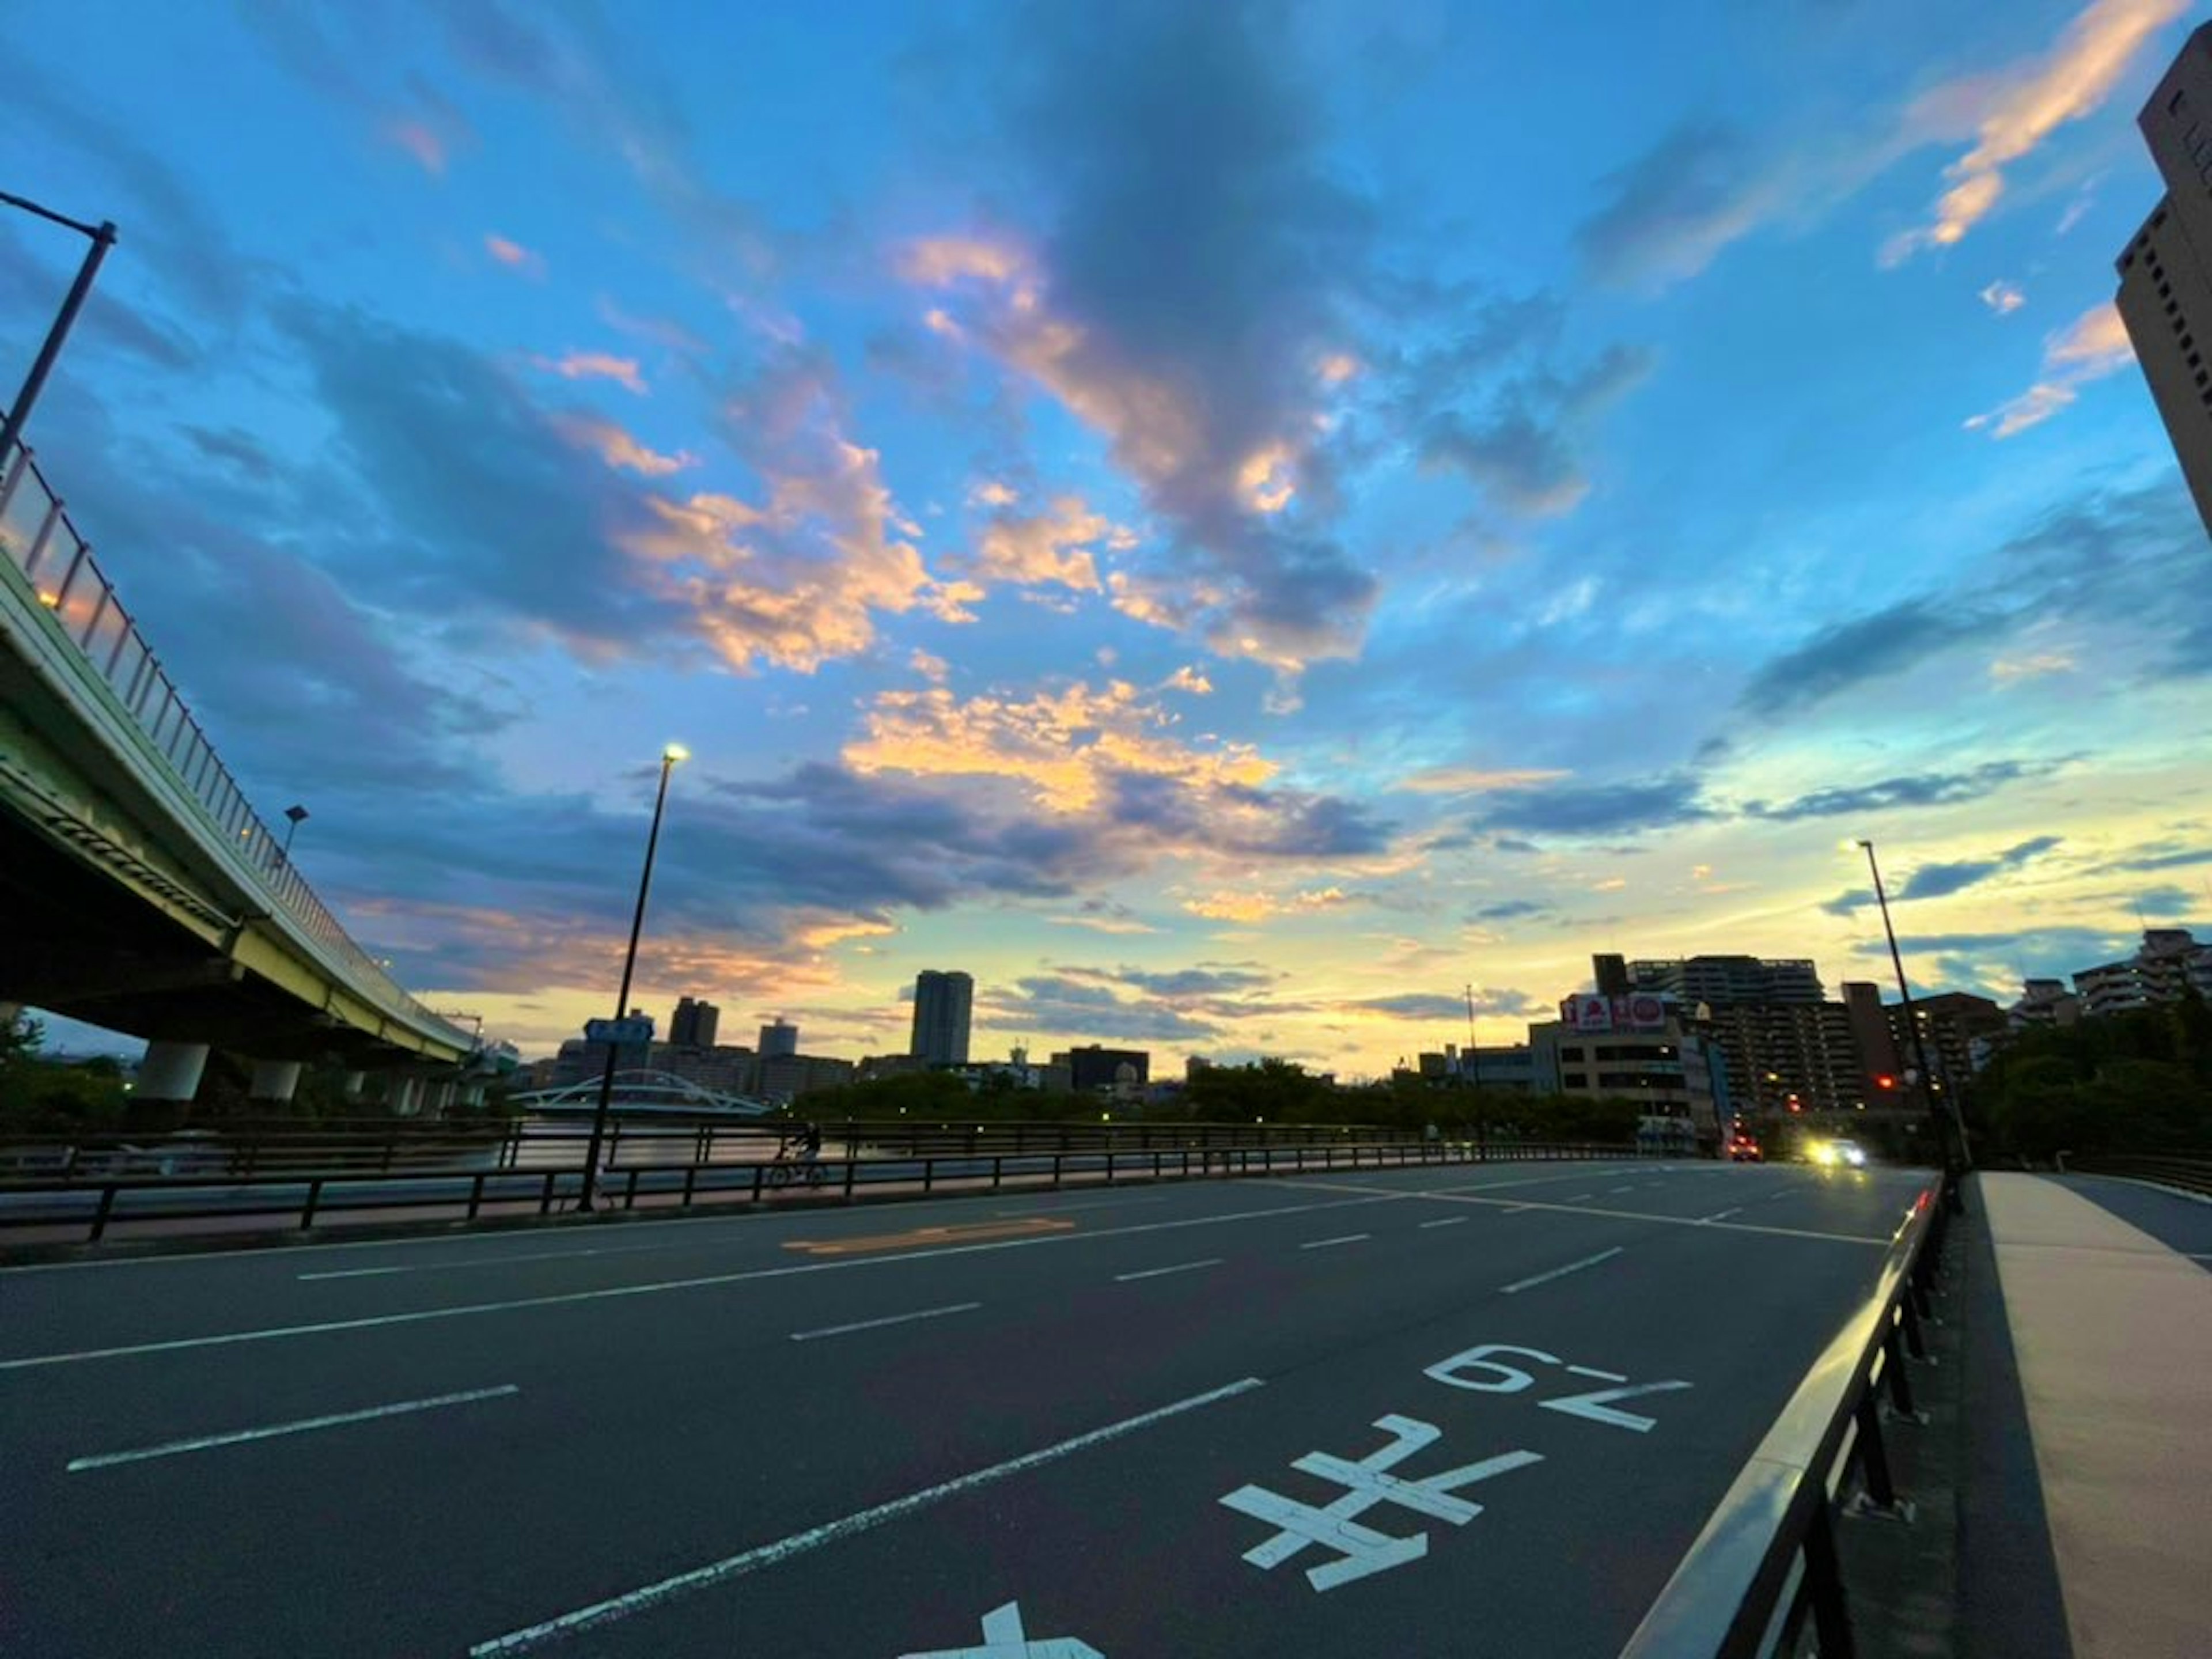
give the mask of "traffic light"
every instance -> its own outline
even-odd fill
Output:
[[[1896,1079],[1892,1074],[1878,1074],[1875,1080],[1879,1088],[1883,1091],[1893,1091],[1896,1085]]]

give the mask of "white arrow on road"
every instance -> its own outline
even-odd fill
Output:
[[[1105,1659],[1105,1656],[1083,1641],[1068,1637],[1030,1641],[1026,1638],[1018,1601],[1010,1602],[985,1615],[982,1621],[983,1646],[906,1654],[900,1659]]]

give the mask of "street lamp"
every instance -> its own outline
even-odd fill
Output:
[[[617,1022],[627,1016],[635,959],[671,774],[675,765],[690,757],[688,750],[678,744],[667,744],[661,757],[658,788],[615,1013]],[[620,1043],[610,1040],[596,1105],[579,1205],[580,1212],[592,1211],[599,1157],[609,1112]]]
[[[1935,1115],[1936,1091],[1919,1021],[1914,1009],[1872,841],[1860,838],[1856,844],[1865,851],[1899,991],[1902,1015],[1911,1041],[1920,1080],[1930,1115]],[[1954,1098],[1946,1101],[1954,1141],[1952,1151],[1961,1171],[1971,1164],[1966,1129]]]
[[[283,814],[289,822],[280,852],[283,861],[289,862],[290,847],[299,824],[312,816],[303,805],[295,804],[286,808]]]
[[[117,228],[111,221],[94,226],[63,216],[21,197],[0,191],[0,202],[88,236],[93,243],[15,399],[0,422],[0,467],[3,467],[20,440],[21,431],[109,249],[117,239]]]

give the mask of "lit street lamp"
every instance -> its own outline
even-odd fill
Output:
[[[111,221],[94,226],[69,218],[21,197],[0,191],[0,202],[88,236],[93,244],[15,400],[0,421],[0,466],[3,466],[17,444],[23,428],[107,252],[117,239],[117,228]]]
[[[676,764],[690,757],[688,750],[674,743],[665,745],[661,757],[659,784],[615,1013],[617,1022],[627,1017],[635,960],[671,773]],[[580,1212],[592,1211],[599,1158],[610,1108],[620,1044],[610,1039],[592,1123],[579,1206]]]
[[[1860,838],[1856,844],[1866,853],[1899,992],[1902,1016],[1911,1042],[1919,1081],[1931,1115],[1936,1115],[1936,1087],[1919,1020],[1915,1012],[1872,841]],[[1945,1101],[1952,1140],[1949,1153],[1960,1172],[1971,1164],[1967,1133],[1955,1098],[1947,1095]]]

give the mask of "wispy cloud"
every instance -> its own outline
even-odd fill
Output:
[[[2078,387],[2113,374],[2134,361],[2134,350],[2117,307],[2106,301],[2092,307],[2064,328],[2045,337],[2041,375],[2027,391],[1991,411],[1969,417],[1963,424],[1969,430],[1988,430],[1994,440],[2005,440],[2037,426],[2075,402]]]
[[[2071,21],[2057,45],[2048,53],[2007,65],[1990,76],[1939,85],[1918,100],[1917,109],[1933,120],[1963,114],[1972,120],[1977,143],[1944,171],[1950,186],[1937,202],[1930,223],[1893,239],[1883,251],[1884,264],[1896,264],[1923,248],[1954,246],[1996,207],[2005,189],[2005,168],[2027,156],[2060,126],[2090,114],[2104,103],[2136,55],[2154,33],[2186,12],[2188,0],[2095,0]]]
[[[2019,285],[1999,278],[1978,291],[1978,298],[1991,311],[2001,317],[2021,308],[2026,302],[2026,295]]]
[[[1954,603],[1917,598],[1846,623],[1833,624],[1759,668],[1739,696],[1741,706],[1755,714],[1773,716],[1808,708],[1856,685],[1898,673],[1980,631],[1984,623]]]
[[[487,233],[483,239],[483,246],[488,254],[498,263],[533,279],[542,279],[546,272],[546,264],[541,254],[496,233]]]
[[[1457,794],[1527,788],[1559,781],[1569,775],[1564,770],[1551,769],[1489,769],[1454,767],[1437,767],[1420,769],[1398,779],[1393,787],[1399,790],[1419,793]]]
[[[698,458],[686,451],[667,455],[652,450],[617,423],[586,416],[569,416],[559,421],[560,430],[580,446],[594,450],[610,465],[651,477],[666,477],[698,465]]]
[[[568,380],[600,379],[614,381],[635,395],[644,396],[649,392],[636,360],[594,351],[571,351],[558,358],[536,357],[532,360],[537,368]]]

